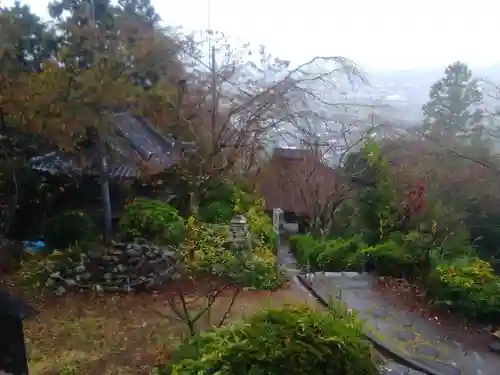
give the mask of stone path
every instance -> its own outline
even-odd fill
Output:
[[[390,302],[372,289],[375,279],[372,275],[347,272],[337,273],[318,273],[301,276],[323,300],[328,301],[335,299],[343,301],[349,309],[355,311],[361,319],[365,321],[367,335],[399,356],[407,358],[415,364],[433,373],[447,375],[495,375],[500,373],[500,356],[491,352],[485,347],[482,351],[470,352],[464,349],[462,345],[445,337],[445,333],[438,323],[424,318],[419,315],[391,306]]]
[[[278,261],[282,268],[288,276],[289,278],[297,280],[296,277],[302,273],[297,265],[295,260],[293,256],[290,252],[285,240],[281,245],[278,254]],[[425,375],[425,373],[418,371],[412,369],[389,359],[380,370],[380,375]],[[299,281],[297,281],[298,287],[302,286]],[[308,292],[307,290],[303,290],[304,292]],[[306,289],[303,286],[302,289]]]

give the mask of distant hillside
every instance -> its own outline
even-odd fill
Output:
[[[407,120],[418,119],[421,115],[420,108],[428,99],[429,92],[431,85],[443,76],[444,69],[429,69],[427,70],[395,71],[393,72],[370,72],[365,75],[371,85],[365,90],[371,96],[382,102],[389,103],[394,107],[405,111]],[[493,81],[500,84],[500,64],[492,66],[478,69],[471,68],[475,76]],[[492,108],[500,106],[500,102],[492,99],[485,95],[485,105]],[[489,89],[485,86],[485,90]]]

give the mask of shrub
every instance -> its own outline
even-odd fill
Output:
[[[472,257],[468,258],[464,257],[451,263],[445,263],[439,264],[429,277],[427,283],[427,288],[429,295],[433,300],[436,305],[455,311],[468,318],[479,318],[491,321],[500,317],[500,280],[495,274],[490,264],[478,258]]]
[[[132,240],[135,238],[140,237],[155,241],[161,244],[169,244],[174,245],[178,244],[183,240],[185,231],[184,221],[179,215],[176,209],[168,204],[157,200],[145,199],[141,198],[134,200],[132,204],[127,205],[119,223],[119,230],[121,235],[127,240]]]
[[[81,211],[69,211],[61,213],[50,218],[45,223],[43,229],[43,236],[47,244],[51,247],[61,249],[71,246],[79,242],[88,241],[94,232],[95,234],[95,229],[91,219],[87,214]]]
[[[210,225],[196,225],[191,217],[188,221],[188,240],[181,246],[185,259],[189,255],[195,255],[189,265],[194,271],[230,277],[238,285],[258,290],[270,290],[275,289],[283,283],[284,279],[276,270],[276,257],[270,248],[265,246],[256,247],[250,252],[236,252],[229,249],[227,240],[228,236],[227,229],[223,227]]]
[[[277,270],[276,257],[271,248],[264,246],[252,249],[254,250],[244,258],[242,266],[235,265],[231,275],[236,284],[256,290],[274,290],[283,285],[285,278],[283,274]]]
[[[379,275],[399,277],[409,277],[415,275],[415,269],[418,265],[419,259],[400,244],[392,240],[373,246],[371,246],[361,250],[361,256],[368,270],[375,270]]]
[[[270,217],[263,211],[263,207],[259,202],[259,205],[256,205],[248,209],[248,210],[244,215],[248,221],[249,228],[253,236],[253,242],[257,244],[262,243],[269,246],[275,246],[277,238],[277,236],[272,225],[272,221]]]
[[[227,248],[227,239],[228,235],[223,228],[211,226],[206,224],[196,225],[194,218],[190,217],[187,221],[187,240],[181,245],[180,249],[183,254],[184,259],[190,259],[190,267],[197,271],[218,275],[227,275],[233,264],[233,260],[234,256],[231,251]]]
[[[360,325],[352,315],[316,311],[306,308],[285,307],[281,309],[271,309],[255,315],[246,324],[241,323],[204,333],[184,343],[173,354],[172,359],[168,366],[158,371],[161,375],[196,375],[216,373],[222,375],[247,374],[251,375],[284,374],[290,375],[299,374],[313,374],[319,371],[330,374],[341,375],[378,374],[377,368],[371,357],[370,347],[363,338]]]
[[[318,243],[311,235],[295,235],[290,237],[289,241],[290,243],[290,247],[295,256],[297,261],[301,266],[310,265],[314,266],[311,261],[316,257],[312,254],[315,254]]]
[[[219,202],[215,201],[205,205],[200,205],[199,210],[199,219],[204,222],[217,224],[228,223],[231,219],[233,215],[233,208],[231,204],[226,202]]]
[[[297,235],[290,238],[291,247],[295,254],[297,260],[302,266],[309,265],[313,268],[325,271],[354,270],[361,270],[363,266],[363,258],[359,257],[358,251],[366,246],[362,241],[360,236],[354,236],[348,239],[338,238],[333,240],[321,241],[315,240],[309,235]]]
[[[358,251],[366,246],[362,241],[360,236],[355,236],[348,239],[339,238],[334,240],[326,241],[320,252],[316,256],[315,262],[318,268],[326,271],[355,270],[361,270],[363,267],[363,263],[357,255]]]
[[[213,183],[208,186],[205,192],[201,198],[201,205],[205,204],[208,205],[215,202],[221,202],[227,204],[231,206],[234,205],[235,201],[240,190],[234,183],[230,182],[219,182],[217,183]]]

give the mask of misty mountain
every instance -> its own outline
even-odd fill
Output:
[[[418,121],[421,117],[421,108],[423,104],[427,102],[431,85],[444,76],[444,68],[440,69],[426,69],[388,72],[369,72],[364,75],[370,84],[361,92],[357,94],[362,97],[365,96],[367,100],[371,99],[375,103],[382,103],[391,107],[395,115],[399,118],[398,111],[403,117],[403,119],[410,121]],[[475,69],[471,67],[473,74],[480,79],[494,82],[500,85],[500,64]],[[500,100],[491,98],[488,94],[492,92],[492,87],[488,84],[482,83],[481,85],[485,94],[484,104],[488,109],[500,107]]]

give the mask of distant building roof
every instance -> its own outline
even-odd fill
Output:
[[[113,129],[105,139],[107,146],[111,151],[111,155],[108,170],[110,178],[133,178],[143,174],[154,174],[163,171],[180,162],[185,151],[195,148],[191,143],[178,142],[161,134],[145,119],[127,112],[113,112],[109,116]],[[61,152],[54,152],[30,159],[29,164],[32,169],[54,175],[63,174],[75,174],[98,175],[97,169],[92,166],[84,166],[74,157],[69,154]]]
[[[335,170],[324,163],[316,157],[311,149],[294,149],[276,148],[269,162],[263,167],[259,185],[265,202],[266,209],[280,208],[287,212],[292,212],[298,215],[312,216],[318,201],[320,205],[325,204],[335,190],[337,180]]]

